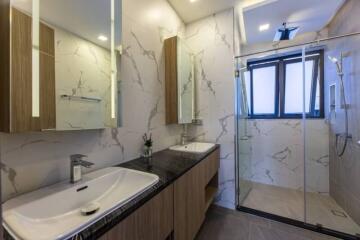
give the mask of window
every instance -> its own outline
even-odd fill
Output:
[[[265,60],[248,62],[249,74],[246,75],[245,82],[248,101],[249,115],[252,118],[302,118],[303,108],[303,95],[305,86],[305,109],[307,118],[324,118],[323,105],[324,92],[323,89],[323,51],[316,51],[308,54],[305,60],[305,83],[303,83],[303,66],[301,54],[287,56]]]

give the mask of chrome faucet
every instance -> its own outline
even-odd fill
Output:
[[[186,145],[188,142],[188,135],[186,133],[182,133],[181,136],[181,145]]]
[[[80,154],[75,154],[70,156],[70,162],[71,160],[70,169],[70,182],[73,183],[79,182],[82,178],[82,167],[89,168],[93,165],[95,164],[87,161],[82,160],[88,156]]]
[[[188,139],[189,137],[187,133],[187,126],[185,123],[183,126],[183,132],[181,133],[181,137],[180,144],[182,145],[186,145],[188,143]]]

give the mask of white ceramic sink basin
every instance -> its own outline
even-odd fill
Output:
[[[168,148],[171,150],[185,152],[200,153],[204,153],[208,151],[213,147],[216,145],[212,143],[203,143],[197,142],[193,142],[185,145],[179,145]]]
[[[99,170],[83,176],[83,180],[75,185],[68,182],[64,182],[32,192],[10,200],[3,204],[3,220],[5,228],[17,239],[32,240],[38,240],[61,239],[69,237],[85,228],[108,213],[123,205],[149,188],[158,182],[159,177],[155,175],[138,171],[122,168],[113,167]],[[93,203],[101,208],[91,215],[84,215],[80,210]]]

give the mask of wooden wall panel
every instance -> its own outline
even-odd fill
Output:
[[[1,47],[0,62],[0,131],[5,132],[10,132],[10,0],[0,0],[0,43]]]
[[[117,240],[121,239],[132,240],[165,240],[170,235],[174,228],[173,221],[173,213],[174,209],[173,200],[173,186],[171,185],[141,207],[102,237],[99,239],[106,240]]]
[[[178,124],[178,100],[177,77],[177,37],[172,37],[164,41],[165,55],[165,90],[166,124]]]

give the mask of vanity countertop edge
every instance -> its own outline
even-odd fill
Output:
[[[76,234],[66,240],[94,240],[99,238],[110,230],[131,214],[134,212],[167,187],[215,151],[221,147],[217,144],[205,153],[190,153],[174,151],[167,149],[154,153],[151,162],[143,158],[139,158],[116,165],[116,166],[140,171],[155,174],[159,177],[159,181],[152,187],[122,206],[111,212]],[[4,228],[4,240],[14,240],[14,239]]]

